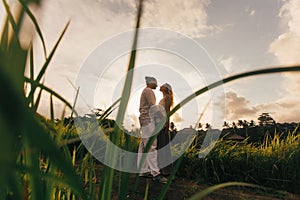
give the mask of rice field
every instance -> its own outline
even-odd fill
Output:
[[[299,193],[299,189],[300,184],[299,173],[300,150],[299,135],[294,132],[290,132],[286,138],[281,138],[279,133],[271,137],[267,134],[262,144],[250,143],[246,139],[240,142],[220,139],[217,143],[212,151],[204,158],[200,158],[197,156],[199,153],[196,148],[190,149],[189,153],[186,156],[179,172],[179,174],[188,174],[188,177],[199,182],[221,183],[231,181],[235,181],[251,183],[262,186],[288,191],[295,193]]]

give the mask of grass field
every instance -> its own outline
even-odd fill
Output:
[[[68,109],[77,115],[73,105],[52,89],[43,84],[43,78],[56,51],[68,27],[67,23],[51,50],[47,50],[42,32],[35,18],[28,7],[28,3],[40,3],[39,0],[25,1],[19,0],[20,7],[12,13],[6,1],[3,0],[7,15],[1,36],[0,51],[0,84],[3,86],[1,90],[0,119],[0,199],[112,199],[110,198],[121,199],[135,198],[133,194],[141,190],[138,176],[123,172],[118,172],[107,166],[103,165],[99,174],[99,164],[90,154],[86,152],[78,139],[81,130],[76,130],[69,123],[65,124],[63,120],[56,122],[54,118],[54,107],[53,98],[57,99]],[[211,186],[205,189],[188,190],[187,198],[202,190],[193,199],[198,199],[212,192],[228,186],[251,187],[261,189],[268,187],[295,192],[299,186],[299,136],[292,133],[283,141],[276,136],[259,146],[241,143],[237,144],[220,141],[209,155],[203,159],[198,158],[198,149],[194,146],[174,164],[174,169],[167,184],[159,187],[155,194],[158,199],[164,199],[172,188],[172,179],[178,175],[192,179],[198,182],[205,181],[216,184],[226,182],[220,185]],[[115,120],[120,124],[123,120],[129,97],[135,64],[136,48],[142,12],[143,1],[140,0],[136,23],[136,32],[133,40],[131,56],[122,95],[116,105],[108,109],[97,122],[101,123],[108,119],[110,111],[117,105],[118,114]],[[45,59],[39,73],[35,74],[33,43],[26,47],[20,45],[21,38],[22,22],[27,15],[33,23],[38,36],[44,48]],[[262,74],[300,71],[300,66],[272,68],[248,72],[228,77],[200,89],[183,100],[167,115],[170,116],[195,97],[223,84],[246,77]],[[109,140],[127,150],[133,151],[138,143],[136,139],[128,136],[118,126],[105,128],[109,134]],[[49,101],[50,119],[46,119],[36,113],[42,93],[49,93]],[[108,145],[105,156],[115,161],[115,151]],[[149,194],[151,183],[145,183],[143,193],[145,199],[153,197]],[[88,124],[85,131],[98,131],[96,127]],[[175,189],[188,182],[179,181],[174,185]],[[29,78],[24,76],[27,67],[30,72]],[[65,110],[61,114],[61,119],[65,118]]]

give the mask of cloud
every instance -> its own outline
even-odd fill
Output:
[[[212,30],[213,28],[207,24],[208,16],[205,9],[210,4],[210,0],[206,0],[200,1],[194,0],[184,1],[180,0],[164,1],[152,0],[145,3],[144,13],[143,20],[143,26],[159,27],[172,29],[181,33],[186,34],[191,37],[202,37],[208,32]]]
[[[256,11],[254,10],[252,10],[249,14],[249,16],[251,16],[255,15]]]
[[[101,5],[101,6],[106,8],[113,12],[118,13],[122,12],[122,13],[126,12],[128,13],[132,13],[136,7],[136,4],[137,0],[98,0],[98,1]]]
[[[238,96],[236,93],[232,92],[227,92],[225,101],[226,117],[227,120],[231,120],[233,121],[239,119],[243,119],[252,118],[253,116],[257,116],[257,114],[259,111],[260,110],[256,107],[251,105],[250,101],[245,98],[246,97]]]
[[[300,120],[299,114],[300,110],[299,105],[299,100],[295,99],[285,98],[267,104],[263,104],[258,106],[261,111],[264,112],[269,112],[276,122],[299,122]]]
[[[63,1],[44,1],[40,8],[34,10],[35,15],[43,33],[48,51],[48,54],[69,19],[71,22],[47,70],[46,83],[49,86],[59,93],[64,95],[64,97],[70,101],[73,100],[73,91],[68,81],[69,80],[74,83],[78,72],[82,64],[89,54],[102,42],[115,35],[124,31],[126,31],[133,27],[133,23],[135,19],[135,12],[134,7],[129,13],[126,9],[130,7],[130,3],[126,8],[124,1],[117,1],[116,7],[124,9],[124,12],[116,14],[114,10],[109,9],[114,6],[113,1],[100,2],[96,1],[70,0],[65,0]],[[37,71],[40,66],[41,67],[44,61],[40,40],[35,36],[34,48],[35,58],[35,65]]]
[[[279,16],[281,19],[281,24],[287,24],[285,32],[278,36],[270,45],[269,52],[275,55],[279,63],[283,65],[287,65],[300,64],[300,12],[299,14],[300,7],[300,0],[289,0],[291,1],[286,1],[280,11]],[[294,121],[300,121],[299,113],[300,111],[299,106],[300,92],[299,90],[300,86],[300,82],[299,73],[285,73],[283,75],[284,79],[281,84],[282,94],[282,98],[276,101],[275,103],[267,105],[263,105],[263,107],[267,108],[272,106],[275,111],[276,119],[281,121],[285,121],[289,122]]]
[[[300,49],[300,12],[299,14],[300,6],[300,1],[296,0],[292,0],[290,1],[286,1],[281,10],[278,17],[281,17],[282,24],[287,24],[286,31],[282,34],[278,36],[278,38],[273,41],[270,46],[269,51],[275,55],[280,63],[285,64],[294,64],[300,62],[300,55],[299,57]]]
[[[299,12],[300,8],[300,1],[296,0],[291,0],[289,1],[285,1],[285,3],[281,9],[279,16],[284,19],[283,20],[287,21],[288,27],[290,31],[298,34],[299,37],[300,35],[300,25],[299,27],[300,21],[300,16]]]
[[[69,90],[67,79],[74,81],[81,65],[87,57],[91,51],[95,49],[97,45],[116,34],[132,29],[135,23],[136,5],[136,0],[100,0],[96,1],[70,0],[62,1],[45,1],[39,10],[34,11],[37,15],[39,24],[43,32],[48,52],[55,43],[61,32],[68,20],[72,21],[70,25],[47,71],[46,84],[57,89],[57,92],[66,94],[66,98],[70,100],[73,96],[73,92]],[[206,31],[211,28],[207,24],[207,14],[205,10],[210,1],[206,0],[200,2],[195,0],[187,1],[174,0],[170,1],[146,0],[144,8],[144,14],[142,20],[142,27],[152,26],[172,29],[181,32],[190,36],[195,36],[199,37],[204,35]],[[34,44],[36,65],[36,71],[43,63],[43,58],[41,44],[36,36]],[[58,79],[62,81],[55,81]]]
[[[172,120],[174,123],[178,123],[183,121],[182,117],[177,113],[174,113],[171,118],[172,118]]]
[[[153,0],[144,1],[144,7],[142,19],[142,27],[160,27],[174,30],[192,37],[202,37],[206,34],[212,31],[218,31],[219,28],[210,26],[207,25],[208,16],[206,11],[206,7],[210,4],[210,0],[206,0],[200,1],[195,0],[183,1],[179,0],[165,1]],[[137,5],[138,0],[98,0],[100,7],[105,9],[111,12],[114,18],[123,15],[123,20],[120,20],[120,25],[122,21],[127,19],[126,15],[135,16]]]
[[[237,94],[237,93],[231,91],[226,93],[225,105],[226,113],[226,120],[232,121],[236,121],[240,119],[253,120],[257,120],[258,115],[264,112],[270,113],[271,116],[278,122],[299,122],[300,120],[299,114],[300,110],[299,104],[300,102],[299,98],[290,98],[290,96],[287,96],[280,99],[269,102],[256,105],[252,105],[252,103],[246,98]],[[300,92],[298,92],[299,97],[300,96]],[[221,103],[218,104],[221,105]]]
[[[234,58],[230,56],[225,58],[223,56],[218,60],[218,64],[224,67],[228,73],[229,73],[233,72],[234,68],[233,67]]]
[[[290,98],[284,98],[270,102],[256,105],[252,105],[252,104],[246,97],[240,96],[236,93],[232,91],[226,93],[225,106],[226,117],[226,121],[236,121],[240,119],[251,120],[256,121],[258,116],[264,112],[268,113],[273,117],[275,121],[280,122],[300,122],[299,112],[300,114],[300,107],[298,106],[300,102],[298,99]],[[220,101],[217,105],[219,108],[222,104]]]
[[[300,55],[299,57],[300,51],[300,37],[297,33],[290,31],[287,32],[281,35],[275,40],[271,43],[269,50],[272,54],[273,53],[281,64],[286,64],[290,65],[291,64],[295,64],[300,62]],[[300,27],[300,22],[299,25]]]
[[[249,7],[248,6],[245,10],[245,11],[248,15],[249,16],[254,16],[256,14],[256,10],[252,9]]]

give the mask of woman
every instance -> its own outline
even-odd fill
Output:
[[[165,124],[163,128],[159,133],[157,137],[157,141],[158,157],[158,164],[162,175],[169,175],[171,172],[172,157],[171,152],[170,145],[168,145],[170,142],[169,121],[169,119],[167,119]],[[163,97],[158,104],[165,108],[166,113],[170,112],[170,109],[173,105],[173,95],[172,88],[167,82],[160,87],[160,91],[163,93]],[[164,148],[164,149],[161,148],[165,147]]]

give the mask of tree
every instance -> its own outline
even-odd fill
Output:
[[[246,120],[243,121],[243,126],[244,128],[248,128],[249,124],[250,123]]]
[[[255,124],[254,120],[251,120],[249,124],[250,127],[254,127],[255,125]]]
[[[198,129],[201,130],[202,130],[203,125],[201,125],[203,124],[199,122],[198,125]]]
[[[243,127],[243,120],[238,120],[237,126],[242,127]]]
[[[235,122],[232,122],[232,127],[233,129],[237,129],[237,126]]]
[[[175,122],[170,122],[170,126],[168,127],[170,127],[170,131],[172,132],[176,131],[174,132],[177,132],[177,129],[174,123]]]
[[[205,129],[208,130],[210,130],[212,128],[210,124],[208,123],[205,124]]]
[[[268,126],[272,125],[276,123],[274,119],[271,117],[269,113],[262,113],[258,118],[258,122],[260,126]]]
[[[229,125],[225,120],[223,126],[225,128],[229,128]]]
[[[99,108],[95,108],[94,110],[93,108],[93,112],[96,116],[97,117],[101,117],[101,116],[103,113],[105,111]]]

